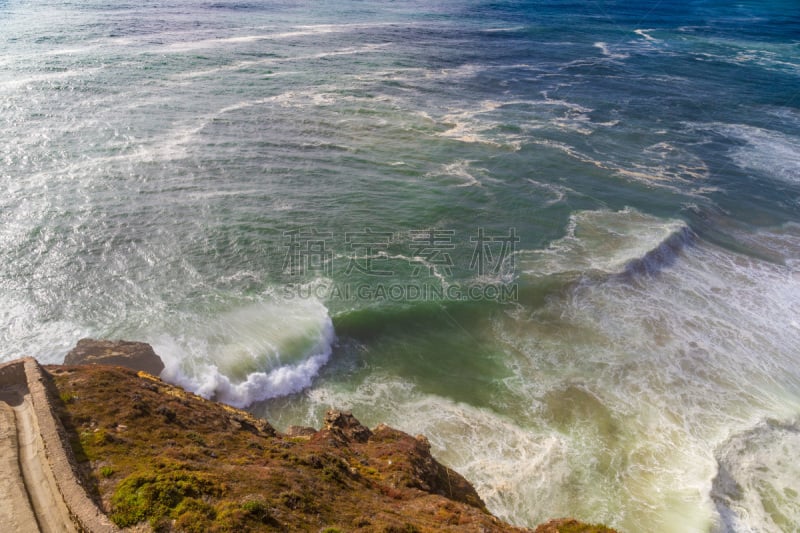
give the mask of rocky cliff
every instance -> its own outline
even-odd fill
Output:
[[[150,345],[143,342],[100,340],[86,338],[78,341],[77,345],[66,355],[64,363],[68,365],[83,365],[98,364],[108,366],[119,366],[147,372],[157,377],[164,369],[163,362]]]
[[[92,365],[46,366],[58,397],[54,410],[66,429],[89,494],[117,526],[142,530],[203,532],[224,531],[363,531],[406,532],[421,531],[496,532],[530,531],[505,524],[490,514],[471,484],[456,472],[442,465],[431,455],[429,442],[422,436],[412,436],[383,425],[369,430],[348,412],[329,411],[321,429],[294,427],[280,434],[266,422],[240,410],[209,401],[168,384],[149,373],[114,366]],[[540,532],[563,531],[607,532],[612,530],[565,520],[540,526]]]

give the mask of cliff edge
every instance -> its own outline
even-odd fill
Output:
[[[119,528],[145,523],[157,531],[348,531],[524,531],[501,522],[489,513],[473,487],[460,475],[433,459],[426,438],[410,436],[384,425],[368,430],[349,413],[329,411],[323,429],[294,428],[286,434],[276,432],[268,423],[245,412],[195,396],[141,371],[98,366],[47,366],[62,401],[55,411],[65,427],[94,499]]]
[[[117,366],[144,371],[157,377],[164,370],[165,366],[163,362],[150,345],[146,343],[120,340],[114,341],[85,338],[79,340],[77,344],[65,357],[64,364],[69,365],[83,365],[98,364],[108,366]]]
[[[41,430],[49,451],[38,456],[55,468],[58,488],[79,531],[107,530],[212,532],[217,531],[372,531],[379,532],[466,531],[497,532],[531,531],[506,524],[490,514],[474,488],[465,478],[433,459],[426,437],[414,437],[384,425],[367,429],[349,412],[329,411],[321,429],[292,427],[284,434],[246,412],[193,395],[146,372],[102,364],[47,366],[45,372],[32,359],[25,363],[29,383],[35,374],[37,425],[58,427],[53,437]],[[601,526],[592,526],[562,519],[539,527],[536,532],[613,532]],[[9,373],[18,366],[9,366],[8,380],[25,380],[25,373]],[[96,515],[83,511],[81,520],[71,511],[96,508]],[[53,456],[64,442],[65,461]],[[8,382],[5,389],[15,390],[15,383]]]

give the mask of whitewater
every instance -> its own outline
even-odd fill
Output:
[[[383,422],[429,439],[436,457],[469,479],[495,515],[524,527],[567,515],[627,531],[698,532],[795,531],[800,523],[800,184],[800,10],[795,2],[668,1],[659,3],[454,0],[435,7],[425,2],[318,2],[157,0],[143,3],[45,0],[0,4],[0,362],[31,354],[43,363],[59,363],[81,337],[121,338],[149,342],[166,363],[163,379],[267,418],[278,427],[320,424],[327,408],[349,409],[368,426]]]

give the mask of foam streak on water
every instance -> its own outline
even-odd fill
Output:
[[[367,424],[386,422],[430,438],[437,456],[472,479],[493,513],[527,527],[564,514],[630,531],[781,531],[798,529],[797,421],[800,414],[800,180],[800,110],[798,106],[800,10],[794,1],[738,2],[699,1],[570,3],[549,1],[323,2],[159,0],[145,4],[46,0],[36,3],[0,2],[0,361],[26,355],[57,363],[81,336],[127,338],[151,342],[167,362],[164,377],[202,395],[262,413],[278,425],[319,425],[326,407],[350,408]],[[515,300],[343,297],[347,289],[488,287],[514,286]],[[508,234],[519,238],[510,251],[493,248]],[[490,268],[477,268],[476,248]]]

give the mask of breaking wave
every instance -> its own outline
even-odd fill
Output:
[[[597,273],[608,275],[644,273],[652,274],[673,263],[682,249],[693,242],[694,234],[684,222],[676,220],[664,220],[627,208],[620,211],[597,210],[593,211],[580,211],[571,215],[565,236],[553,242],[545,249],[520,253],[519,263],[522,271],[527,277],[534,278],[569,273]]]
[[[312,300],[304,300],[290,303],[257,303],[224,313],[212,319],[203,319],[180,332],[163,335],[153,342],[154,349],[163,357],[166,367],[161,377],[204,397],[217,400],[236,407],[245,407],[255,402],[299,392],[311,385],[313,379],[330,358],[335,337],[333,325],[326,308],[319,302]]]

